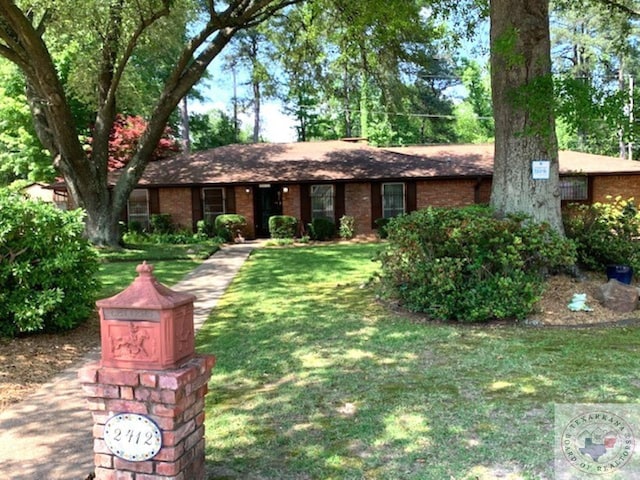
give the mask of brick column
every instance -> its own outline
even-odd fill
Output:
[[[131,369],[101,366],[100,362],[91,363],[80,370],[79,375],[94,421],[93,430],[96,480],[205,480],[204,457],[205,452],[204,437],[204,398],[207,392],[207,386],[216,357],[209,355],[197,355],[177,368],[165,370]],[[111,417],[121,413],[130,413],[144,415],[157,424],[162,434],[162,446],[156,456],[148,460],[137,462],[124,460],[111,452],[104,440],[104,426]]]

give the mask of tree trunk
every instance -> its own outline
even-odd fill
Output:
[[[532,216],[536,221],[547,222],[560,233],[564,233],[561,216],[560,201],[558,151],[553,110],[553,87],[551,73],[548,0],[492,0],[490,12],[491,20],[491,74],[495,124],[495,152],[491,204],[500,215],[519,212]],[[532,179],[532,161],[549,161],[549,179]]]
[[[253,143],[258,143],[260,140],[260,120],[261,100],[261,96],[260,83],[257,81],[253,81],[253,92],[254,116],[253,139]]]
[[[189,154],[191,150],[190,132],[189,121],[188,100],[186,96],[180,101],[179,105],[180,117],[181,117],[180,132],[182,147],[182,153]]]

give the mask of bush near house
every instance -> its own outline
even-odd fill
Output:
[[[313,219],[309,226],[309,235],[312,240],[323,241],[331,239],[335,236],[336,231],[336,227],[335,223],[328,219],[320,217]]]
[[[570,205],[566,210],[563,218],[566,234],[576,243],[579,263],[588,269],[603,271],[607,265],[615,264],[632,266],[635,272],[640,272],[640,243],[638,239],[640,235],[640,213],[632,199],[624,200],[620,197],[608,197],[609,202],[598,202],[591,205]]]
[[[355,225],[355,217],[346,215],[344,215],[340,218],[339,229],[339,233],[341,238],[347,240],[351,239],[355,236],[356,232]]]
[[[410,310],[426,313],[433,318],[471,322],[486,321],[494,319],[519,319],[528,316],[543,291],[544,271],[574,265],[576,256],[573,242],[563,238],[546,224],[537,224],[524,217],[495,218],[490,208],[474,206],[460,209],[428,208],[392,219],[388,224],[388,248],[381,254],[383,294],[396,298]]]
[[[295,217],[284,215],[274,215],[269,218],[268,225],[271,238],[278,239],[291,239],[295,237],[298,221]]]
[[[389,222],[390,219],[386,218],[379,218],[374,221],[374,222],[378,237],[381,239],[386,239],[388,235],[387,230],[387,226]]]
[[[221,237],[227,242],[232,240],[236,237],[238,233],[243,234],[247,225],[246,217],[238,214],[223,214],[216,217],[214,222],[217,236]]]
[[[82,211],[62,211],[49,204],[25,199],[19,195],[2,190],[0,196],[0,335],[12,337],[25,332],[66,330],[74,327],[88,318],[94,307],[95,295],[99,287],[96,277],[98,269],[97,253],[83,236],[84,225]]]
[[[152,214],[149,221],[151,230],[152,233],[161,234],[167,234],[174,233],[176,229],[175,225],[173,224],[172,219],[170,214]]]

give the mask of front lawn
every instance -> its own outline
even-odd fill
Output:
[[[184,245],[164,244],[149,244],[129,245],[124,249],[119,250],[103,249],[98,252],[101,262],[99,276],[102,287],[97,298],[106,298],[118,293],[128,286],[137,276],[136,267],[144,261],[154,265],[154,275],[161,283],[170,286],[178,282],[190,271],[199,265],[203,260],[218,250],[219,245],[210,241]]]
[[[206,406],[207,463],[213,478],[308,479],[436,479],[553,478],[553,439],[554,403],[637,403],[640,395],[637,367],[640,334],[637,328],[570,329],[427,324],[412,316],[393,313],[381,306],[366,283],[378,266],[370,259],[380,244],[362,244],[259,250],[253,253],[197,337],[198,351],[217,355]]]

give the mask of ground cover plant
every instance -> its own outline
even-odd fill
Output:
[[[366,284],[379,265],[371,260],[381,244],[352,244],[259,250],[247,262],[196,339],[199,351],[217,355],[206,406],[206,422],[208,479],[440,479],[553,478],[553,403],[637,403],[640,393],[636,362],[640,341],[640,332],[634,327],[591,329],[528,328],[515,325],[469,325],[426,322],[420,316],[391,312],[375,299],[375,292]]]

